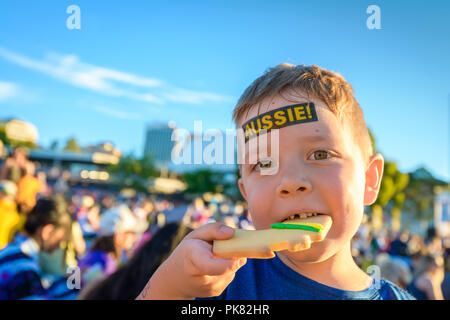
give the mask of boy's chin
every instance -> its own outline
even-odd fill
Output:
[[[293,252],[286,250],[280,251],[276,254],[281,255],[291,260],[292,261],[304,263],[316,263],[324,261],[328,259],[335,254],[334,250],[329,248],[323,243],[313,243],[309,249]]]

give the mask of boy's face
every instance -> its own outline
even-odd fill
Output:
[[[313,212],[329,215],[333,221],[332,227],[324,241],[312,244],[312,249],[293,253],[286,251],[281,252],[295,260],[305,262],[322,261],[329,258],[348,244],[360,225],[363,214],[366,185],[365,168],[359,148],[349,132],[323,102],[312,98],[308,100],[287,93],[264,101],[260,105],[259,114],[293,104],[311,102],[315,105],[318,121],[291,125],[279,129],[279,158],[271,157],[271,133],[268,134],[268,159],[274,165],[278,164],[278,169],[275,174],[262,175],[258,165],[248,163],[248,155],[242,169],[242,177],[239,181],[240,190],[247,202],[256,229],[268,229],[271,224],[280,222],[296,213],[309,213]],[[239,120],[241,125],[258,115],[258,106],[254,106],[244,119]],[[262,167],[271,166],[267,160]],[[245,147],[248,152],[248,141]]]

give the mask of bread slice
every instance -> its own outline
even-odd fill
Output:
[[[332,218],[326,215],[319,215],[311,217],[289,220],[283,223],[291,224],[298,223],[309,223],[320,224],[324,228],[318,232],[298,229],[276,229],[248,230],[236,229],[233,238],[226,240],[215,240],[213,243],[213,253],[215,257],[228,258],[236,258],[241,257],[266,259],[275,257],[274,251],[288,250],[292,252],[310,249],[311,243],[322,241],[327,234],[332,224]]]

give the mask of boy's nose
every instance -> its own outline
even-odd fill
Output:
[[[311,191],[312,189],[311,183],[305,178],[295,178],[291,177],[291,178],[284,179],[277,189],[277,194],[281,197],[287,197],[295,195],[299,193],[307,193]]]

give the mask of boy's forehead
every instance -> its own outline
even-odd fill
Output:
[[[322,101],[314,98],[308,98],[301,94],[294,93],[291,91],[286,91],[280,94],[266,98],[250,107],[248,111],[243,116],[239,121],[239,127],[240,127],[249,120],[262,114],[273,110],[281,108],[285,106],[297,104],[301,104],[311,102],[316,106],[328,108]]]
[[[320,100],[312,98],[303,98],[296,95],[290,95],[284,94],[265,99],[251,107],[238,122],[238,128],[243,128],[245,133],[245,128],[242,127],[247,124],[257,117],[261,117],[264,113],[272,113],[278,109],[282,109],[288,106],[306,104],[311,104],[316,117],[311,122],[297,123],[291,123],[280,129],[280,134],[291,132],[301,133],[303,131],[309,135],[313,132],[319,134],[328,136],[332,135],[340,124],[340,122],[336,116],[328,107],[325,103]],[[285,119],[288,119],[287,113],[286,115]],[[255,126],[249,125],[254,129]],[[293,116],[295,120],[295,114]]]
[[[258,139],[251,138],[241,147],[245,157],[249,154],[257,152],[262,145],[273,145],[274,142],[278,144],[281,152],[283,153],[286,147],[291,150],[294,145],[302,145],[305,143],[312,143],[322,141],[328,141],[334,145],[344,143],[345,145],[348,138],[348,134],[343,134],[345,130],[335,114],[328,108],[326,104],[317,99],[287,99],[283,96],[277,96],[270,99],[266,99],[259,103],[254,105],[239,123],[239,128],[241,128],[249,122],[254,122],[255,117],[260,117],[265,113],[272,113],[287,106],[302,104],[312,104],[317,117],[315,121],[300,123],[293,123],[279,129],[274,139],[272,139],[273,131],[268,131],[268,134],[259,135]],[[270,147],[267,153],[271,153],[272,147]],[[244,135],[246,131],[244,128]]]

